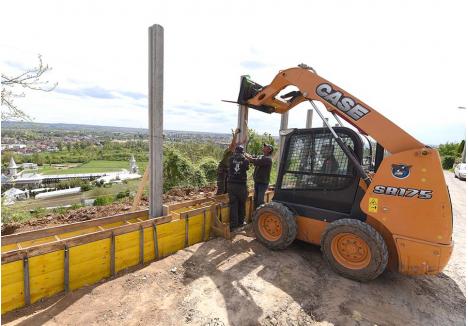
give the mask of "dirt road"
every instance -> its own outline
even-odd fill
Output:
[[[452,174],[446,174],[447,182],[450,188],[454,211],[454,236],[456,246],[449,264],[443,273],[435,277],[409,277],[387,272],[374,281],[366,284],[355,282],[336,275],[323,262],[319,248],[300,242],[294,243],[289,249],[279,252],[271,252],[254,240],[250,230],[242,231],[231,241],[217,239],[190,247],[172,256],[106,282],[78,290],[63,297],[53,298],[19,311],[3,316],[3,323],[25,325],[88,325],[92,324],[115,325],[258,325],[465,325],[465,182],[454,179]]]

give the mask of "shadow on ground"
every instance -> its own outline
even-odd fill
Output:
[[[195,287],[204,286],[196,280],[208,278],[215,283],[224,303],[228,321],[230,325],[275,324],[307,325],[315,322],[328,322],[338,325],[465,325],[465,296],[454,281],[446,275],[415,277],[404,276],[396,273],[386,272],[377,279],[369,283],[361,283],[346,279],[333,273],[323,261],[318,247],[297,241],[285,251],[270,251],[251,238],[239,234],[233,242],[227,245],[220,245],[216,242],[227,240],[218,239],[201,244],[183,264],[185,270],[184,284],[196,283]],[[192,299],[194,306],[204,298],[195,296]]]

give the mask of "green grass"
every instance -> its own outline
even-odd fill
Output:
[[[58,169],[53,166],[45,165],[39,168],[38,172],[45,175],[62,174],[92,173],[107,172],[115,172],[119,171],[123,169],[129,169],[129,161],[100,161],[96,160],[81,164],[77,166],[63,169]],[[143,174],[146,166],[148,162],[137,162],[140,169],[140,173]]]

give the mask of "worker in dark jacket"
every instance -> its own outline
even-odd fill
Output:
[[[238,127],[233,134],[231,142],[228,148],[224,151],[222,159],[218,164],[217,177],[217,188],[216,195],[221,195],[227,193],[227,182],[228,174],[229,160],[233,153],[236,146],[236,140],[237,136],[240,132],[240,129]]]
[[[248,196],[247,185],[247,171],[249,168],[249,162],[244,155],[244,149],[242,145],[238,145],[235,149],[235,153],[229,159],[228,179],[227,190],[229,198],[230,216],[230,226],[231,230],[238,227],[242,226],[244,222],[246,212],[245,205]]]
[[[269,184],[270,176],[272,165],[272,160],[271,156],[273,151],[272,145],[264,143],[262,149],[263,155],[257,158],[250,155],[246,154],[247,159],[255,166],[253,178],[254,178],[254,209],[265,203],[264,201],[265,194]]]

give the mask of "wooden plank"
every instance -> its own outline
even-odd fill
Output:
[[[187,201],[174,204],[167,205],[169,212],[171,212],[178,209],[186,207],[198,205],[198,204],[212,201],[213,199],[210,197],[206,197],[208,198],[194,200],[190,201]]]
[[[203,214],[203,212],[210,210],[211,205],[209,206],[207,206],[183,212],[179,214],[180,218],[180,219],[184,219],[187,217],[189,218],[195,216],[202,214]]]
[[[137,192],[134,198],[131,210],[132,212],[136,210],[140,203],[144,190],[149,178],[149,164],[145,169],[144,175],[143,176],[139,183]]]
[[[142,222],[124,225],[118,227],[92,233],[52,242],[23,249],[14,250],[6,253],[2,253],[2,264],[22,259],[26,255],[31,257],[59,250],[63,250],[64,245],[71,247],[77,246],[106,238],[110,238],[113,231],[116,236],[138,230],[141,224],[142,228],[152,227],[153,223],[158,224],[168,223],[172,220],[171,216],[164,216],[149,220],[146,220]]]
[[[88,221],[79,222],[75,223],[36,230],[3,236],[1,237],[2,245],[10,244],[32,240],[63,233],[79,230],[83,228],[101,225],[125,220],[132,219],[139,217],[148,217],[148,209],[139,211],[115,215],[107,217],[99,218]]]

